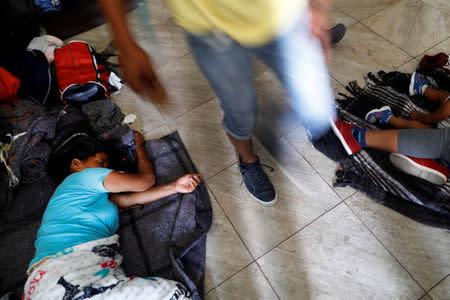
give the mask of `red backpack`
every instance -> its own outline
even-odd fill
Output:
[[[105,66],[97,63],[96,54],[90,45],[82,41],[72,41],[63,47],[55,49],[54,60],[54,66],[60,93],[60,96],[63,101],[76,102],[80,103],[95,100],[108,99],[111,91],[117,90],[108,82],[109,78],[110,72]]]
[[[0,68],[0,103],[12,104],[16,104],[19,100],[17,93],[19,89],[20,85],[20,80],[12,74],[6,70],[1,67]]]

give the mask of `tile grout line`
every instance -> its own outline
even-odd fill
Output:
[[[326,214],[330,212],[340,205],[345,201],[341,200],[336,204],[309,222],[296,231],[285,238],[277,244],[259,256],[254,260],[256,261],[260,259],[267,254],[290,238],[304,229],[313,223]]]
[[[285,136],[283,136],[294,149],[308,164],[325,184],[330,187],[333,192],[338,198],[341,201],[345,200],[343,199],[342,199],[340,195],[337,192],[334,187],[327,182],[314,167],[310,161],[301,153],[300,153],[292,142]],[[346,199],[358,191],[355,191],[355,192],[345,198]],[[318,151],[315,147],[314,149],[317,151]]]
[[[255,262],[258,268],[261,272],[266,280],[269,284],[275,294],[278,298],[280,300],[281,298],[276,290],[269,279],[264,272],[262,268],[256,259]]]
[[[366,228],[375,238],[383,247],[394,259],[407,273],[413,280],[423,291],[424,293],[428,293],[425,289],[408,270],[387,247],[369,227],[359,216],[359,215],[355,213],[353,209],[348,205],[346,201],[343,201],[344,203],[356,217]]]
[[[256,261],[255,260],[255,258],[247,246],[239,233],[235,227],[231,220],[228,216],[220,203],[217,199],[218,199],[215,195],[212,190],[206,182],[206,187],[207,185],[208,189],[214,197],[217,203],[226,217],[229,222],[235,231],[241,241],[244,245],[253,260],[252,262]]]
[[[253,260],[234,274],[228,277],[216,286],[205,293],[208,293],[219,286],[232,277],[239,273],[249,265],[255,262],[258,264],[258,267],[260,267],[257,261],[258,260],[291,237],[310,225],[317,220],[344,202],[345,201],[340,201],[335,205],[330,208],[323,213],[318,216],[284,239],[268,250],[258,257],[256,259],[249,249],[236,228],[228,216],[215,195],[212,190],[206,182],[207,188],[213,196],[216,202],[222,211],[236,233]],[[264,276],[267,280],[277,296],[279,295],[273,287],[272,284],[262,269],[261,267],[260,269]]]
[[[448,40],[450,41],[450,36],[445,38],[443,39],[445,40],[443,40],[439,42],[438,42],[431,47],[427,49],[423,52],[414,57],[416,59],[420,61],[421,58],[418,57],[423,56],[421,55],[425,54],[430,50],[435,47],[441,44],[442,44]]]
[[[160,112],[162,116],[163,116],[167,123],[168,122],[173,122],[189,113],[203,105],[209,102],[210,102],[216,98],[215,94],[210,98],[208,98],[203,102],[183,113],[171,119],[166,117],[162,112]],[[158,110],[159,112],[159,109],[160,108],[156,107]]]
[[[229,280],[236,276],[251,265],[252,264],[256,262],[254,261],[252,261],[246,265],[238,271],[234,273],[222,281],[214,287],[203,293],[205,294],[205,295],[211,292],[215,289],[216,289],[222,285]]]
[[[383,40],[387,42],[393,46],[409,56],[410,56],[410,58],[408,61],[412,59],[411,58],[415,58],[416,57],[405,50],[401,48],[386,38],[369,27],[361,22],[360,23],[361,25],[383,39]]]
[[[252,261],[243,268],[241,268],[238,272],[231,276],[226,278],[225,280],[221,282],[218,286],[229,279],[236,274],[242,271],[246,267],[256,261],[255,260],[255,259],[251,252],[248,248],[241,236],[235,227],[231,220],[228,216],[220,203],[217,199],[217,198],[207,182],[205,182],[205,186],[206,185],[209,192],[213,195],[214,199],[223,213],[226,218],[230,224],[237,235],[239,239],[246,249],[250,255]]]
[[[450,277],[450,273],[445,276],[434,285],[426,291],[426,295],[427,294],[433,289],[444,281],[449,277]]]

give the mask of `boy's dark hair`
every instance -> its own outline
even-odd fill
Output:
[[[73,136],[54,151],[49,158],[48,169],[50,175],[59,183],[66,177],[71,174],[70,166],[73,159],[78,159],[83,161],[99,152],[105,152],[102,142],[96,139],[89,137],[84,134]]]

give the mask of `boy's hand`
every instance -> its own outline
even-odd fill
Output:
[[[311,17],[309,25],[311,33],[315,37],[320,41],[322,48],[324,52],[326,64],[328,65],[331,59],[331,54],[332,50],[331,45],[331,39],[330,34],[328,30],[329,26],[328,23],[329,15],[329,11],[331,7],[331,0],[311,0],[309,3],[309,8],[311,15]]]
[[[198,185],[202,180],[203,178],[203,174],[186,174],[175,181],[175,191],[178,193],[191,193]]]
[[[412,120],[418,120],[419,116],[420,118],[421,113],[417,111],[412,111],[409,116],[409,119]]]
[[[119,63],[125,79],[136,93],[145,99],[149,99],[158,102],[163,102],[167,97],[166,91],[159,80],[153,68],[150,57],[146,54],[144,50],[137,45],[132,45],[121,51],[119,58]]]
[[[142,134],[137,131],[134,131],[133,129],[134,135],[134,143],[135,143],[137,147],[140,147],[144,146],[145,142],[144,138],[143,138]]]

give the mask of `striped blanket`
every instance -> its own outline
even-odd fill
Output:
[[[347,185],[363,192],[376,201],[422,223],[441,228],[450,229],[450,182],[443,186],[433,185],[421,179],[403,173],[391,164],[388,153],[366,148],[349,157],[336,137],[331,131],[313,143],[316,148],[332,159],[339,162],[343,169],[336,171],[336,181],[335,186],[343,186]],[[342,120],[353,123],[365,128],[378,129],[375,125],[367,123],[364,118],[368,111],[387,105],[391,107],[394,115],[407,118],[412,110],[416,110],[423,113],[428,113],[437,108],[434,103],[428,102],[420,96],[408,97],[408,90],[411,74],[396,72],[385,73],[381,70],[378,74],[368,73],[365,77],[365,86],[361,87],[355,82],[350,82],[346,88],[350,95],[339,94],[345,99],[337,99],[337,107],[339,116]],[[431,76],[426,76],[435,87],[448,90],[450,86],[439,86]],[[437,127],[450,127],[449,119],[438,122]]]

